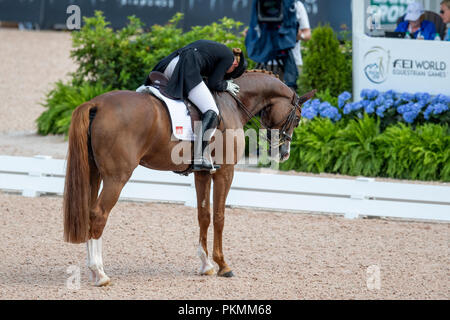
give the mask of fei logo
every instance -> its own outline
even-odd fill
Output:
[[[367,78],[372,82],[376,84],[382,83],[386,81],[389,73],[390,56],[390,52],[380,47],[377,46],[370,48],[364,56],[364,72]]]

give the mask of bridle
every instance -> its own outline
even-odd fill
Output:
[[[297,109],[301,112],[300,97],[294,91],[291,103],[292,109],[286,117],[278,123],[273,125],[272,127],[277,127],[283,123],[281,131],[281,138],[276,146],[271,146],[276,148],[277,148],[283,145],[287,142],[292,142],[292,136],[287,133],[288,128],[296,121],[300,121],[300,117],[296,113]],[[270,129],[264,124],[260,121],[255,120],[254,117],[256,114],[249,112],[244,103],[234,94],[228,91],[227,91],[235,100],[240,108],[243,110],[249,121],[267,130],[270,135]],[[271,137],[269,137],[268,141],[270,145],[272,145]],[[262,115],[267,107],[260,111]]]

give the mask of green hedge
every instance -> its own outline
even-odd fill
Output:
[[[106,92],[111,91],[111,87],[104,87],[100,84],[95,84],[83,83],[78,86],[63,83],[58,81],[53,89],[46,95],[46,103],[42,105],[48,109],[42,113],[37,120],[38,128],[38,133],[43,135],[52,134],[67,134],[69,129],[73,110],[78,106],[95,97]]]
[[[379,120],[365,115],[363,119],[334,123],[330,120],[325,118],[316,118],[310,121],[305,121],[295,130],[291,150],[290,159],[280,165],[280,170],[292,170],[317,173],[335,173],[354,176],[361,175],[416,180],[433,180],[450,181],[450,131],[448,125],[429,124],[419,125],[413,130],[411,126],[401,123],[390,126],[381,133]]]
[[[352,87],[352,45],[351,41],[345,38],[349,37],[342,33],[343,39],[342,43],[338,40],[338,36],[329,25],[316,27],[313,31],[311,39],[308,42],[302,43],[303,68],[302,73],[298,81],[300,93],[309,91],[315,89],[326,94],[336,97],[343,91],[351,91]]]
[[[79,32],[72,33],[73,41],[73,48],[71,56],[79,66],[73,76],[76,85],[86,81],[99,83],[105,86],[110,86],[115,89],[135,89],[141,85],[149,72],[157,62],[174,51],[196,40],[205,39],[217,41],[226,44],[229,48],[238,47],[245,49],[244,39],[241,33],[242,23],[225,17],[219,22],[204,26],[196,26],[186,33],[178,26],[184,15],[178,12],[165,26],[153,25],[148,32],[144,32],[144,24],[137,18],[133,16],[129,17],[129,23],[122,29],[115,31],[111,28],[101,12],[97,11],[94,17],[84,18],[85,24]]]

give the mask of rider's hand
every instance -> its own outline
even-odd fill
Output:
[[[231,80],[227,80],[227,86],[226,90],[235,95],[239,92],[240,87]]]

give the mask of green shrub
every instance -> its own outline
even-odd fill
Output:
[[[401,123],[397,125],[389,127],[378,139],[379,149],[379,155],[385,159],[385,172],[388,177],[406,179],[429,180],[436,180],[449,181],[450,139],[449,130],[448,126],[444,126],[433,124],[425,124],[416,128],[416,130],[412,130],[410,126]]]
[[[72,113],[75,108],[85,102],[99,95],[111,90],[111,87],[104,87],[99,84],[92,85],[87,83],[77,86],[62,83],[60,80],[55,84],[55,88],[47,94],[46,103],[42,105],[49,110],[44,111],[37,120],[38,133],[43,135],[52,134],[67,134],[70,124]]]
[[[294,170],[304,172],[320,173],[324,172],[349,175],[378,176],[384,176],[397,179],[450,181],[450,131],[448,125],[429,124],[419,125],[415,127],[401,123],[389,127],[384,132],[380,132],[380,120],[364,114],[363,119],[355,119],[344,122],[333,122],[326,118],[314,118],[313,120],[305,121],[295,130],[291,147],[291,155],[288,161],[279,165],[281,170]]]
[[[335,148],[337,133],[341,126],[334,124],[331,120],[324,118],[319,118],[313,121],[307,121],[303,123],[295,129],[291,145],[290,156],[289,160],[280,164],[280,170],[293,170],[317,173],[326,172],[330,172],[334,165],[337,156]]]
[[[110,28],[101,11],[96,11],[94,17],[84,18],[85,24],[79,32],[73,32],[73,49],[70,55],[78,65],[78,69],[73,75],[75,84],[81,84],[86,81],[100,83],[104,86],[110,86],[115,89],[135,89],[143,83],[147,75],[156,64],[160,60],[174,51],[196,40],[203,39],[212,40],[226,44],[229,48],[238,47],[245,49],[244,38],[239,31],[243,24],[228,18],[222,18],[220,22],[205,26],[195,26],[189,32],[184,32],[178,26],[183,17],[182,13],[177,13],[165,26],[155,25],[150,28],[149,32],[145,32],[141,20],[133,16],[129,17],[129,23],[122,29],[115,31]]]
[[[378,157],[377,150],[376,140],[380,133],[380,121],[365,115],[362,119],[350,121],[346,127],[338,131],[335,148],[338,155],[336,162],[333,168],[333,172],[354,176],[358,175],[371,176],[376,176],[380,173],[383,162],[383,158]]]
[[[304,57],[303,62],[303,71],[299,81],[300,86],[300,90],[305,92],[314,89],[321,91],[329,90],[330,94],[336,97],[343,91],[350,91],[352,88],[352,75],[351,60],[347,51],[349,50],[347,46],[341,47],[339,40],[333,30],[330,26],[319,26],[313,30],[311,40],[305,43]]]

